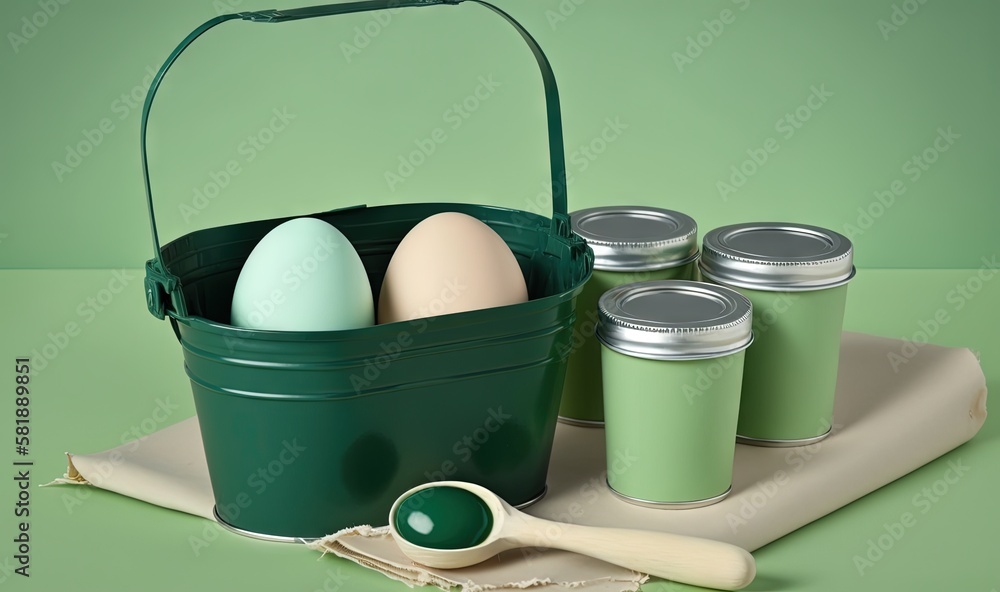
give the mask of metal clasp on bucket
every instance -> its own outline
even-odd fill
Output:
[[[180,291],[180,283],[178,278],[164,271],[158,259],[153,259],[146,262],[144,283],[147,306],[150,312],[162,321],[166,316],[167,304],[168,300],[172,305],[174,311],[183,316],[187,314],[186,307]]]

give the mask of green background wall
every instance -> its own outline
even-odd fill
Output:
[[[845,329],[974,349],[993,390],[999,393],[1000,284],[984,269],[1000,256],[998,184],[1000,77],[1000,3],[990,0],[494,0],[531,30],[552,60],[562,96],[571,208],[628,202],[672,207],[695,216],[704,232],[723,223],[768,219],[802,221],[838,229],[855,239],[860,274],[851,285]],[[198,41],[173,68],[154,105],[150,141],[153,186],[164,239],[213,225],[369,203],[445,200],[483,202],[547,212],[547,154],[540,79],[528,50],[510,27],[481,7],[459,6],[340,17],[276,25],[229,22]],[[69,321],[82,328],[32,380],[33,484],[62,474],[65,450],[86,454],[118,445],[130,426],[146,426],[161,399],[178,407],[158,428],[195,413],[178,346],[169,326],[147,314],[138,267],[152,254],[139,160],[139,118],[146,83],[181,38],[219,12],[295,6],[310,0],[1,0],[0,10],[0,268],[95,268],[64,271],[0,270],[0,361],[54,345]],[[953,590],[1000,591],[995,563],[1000,429],[991,421],[970,443],[755,553],[760,572],[751,590]],[[221,535],[200,556],[192,552],[190,538],[214,532],[204,521],[107,492],[66,486],[32,490],[32,579],[12,575],[14,544],[0,544],[0,590],[334,589],[349,590],[399,589],[375,572],[301,549]],[[939,483],[953,461],[974,469],[871,569],[860,572],[856,564],[927,488]],[[386,182],[417,147],[433,137],[434,152],[401,181]],[[123,270],[133,280],[112,304],[94,302]],[[733,166],[754,172],[726,196]],[[18,486],[6,473],[0,500],[13,501]],[[15,398],[0,395],[0,417],[11,418]],[[689,587],[658,581],[643,589],[676,592]],[[0,536],[13,535],[13,522],[4,505]],[[453,105],[467,101],[472,108],[464,119]],[[950,321],[927,329],[944,312]]]
[[[571,209],[610,203],[654,204],[683,211],[696,217],[703,232],[717,225],[755,219],[795,220],[831,227],[853,236],[860,267],[975,268],[997,245],[1000,77],[1000,37],[995,32],[1000,4],[993,2],[723,0],[719,1],[496,0],[532,31],[551,59],[562,94]],[[424,201],[476,201],[538,211],[546,210],[547,155],[540,80],[528,50],[508,25],[481,8],[468,6],[402,10],[377,19],[372,13],[283,24],[226,23],[197,42],[179,61],[161,88],[151,119],[150,155],[154,194],[166,239],[205,226],[368,203]],[[138,132],[144,85],[180,39],[216,12],[297,6],[302,0],[181,0],[154,3],[117,0],[51,0],[50,17],[38,16],[46,3],[17,0],[0,4],[3,138],[0,267],[134,267],[151,255],[139,161]],[[401,182],[386,182],[389,173],[439,127],[434,151]],[[467,119],[452,109],[478,90]],[[734,165],[752,172],[738,188],[731,180]],[[876,198],[895,182],[898,195]],[[215,198],[196,201],[196,187]],[[273,120],[275,108],[295,119]]]

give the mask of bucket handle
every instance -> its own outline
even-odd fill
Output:
[[[271,23],[299,20],[341,14],[407,7],[442,5],[456,5],[465,1],[474,2],[488,8],[503,18],[515,28],[530,48],[540,69],[545,91],[552,190],[552,235],[571,239],[572,235],[567,206],[565,164],[561,119],[557,85],[549,61],[533,37],[510,15],[499,8],[483,0],[367,0],[283,10],[272,9],[221,15],[207,21],[194,30],[175,48],[154,77],[144,103],[141,122],[141,161],[155,258],[147,262],[145,286],[148,309],[159,319],[165,318],[167,301],[171,303],[176,314],[185,317],[187,313],[178,278],[169,272],[161,257],[161,250],[155,218],[147,159],[147,123],[154,96],[166,72],[185,49],[204,33],[218,25],[231,20]]]

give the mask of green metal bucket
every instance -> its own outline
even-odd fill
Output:
[[[286,219],[264,220],[196,231],[159,247],[146,158],[146,125],[155,90],[172,62],[200,34],[228,19],[274,22],[393,7],[458,3],[444,0],[376,1],[279,11],[274,10],[226,15],[208,21],[182,42],[159,71],[144,105],[142,124],[142,161],[156,257],[146,263],[146,297],[150,311],[160,319],[169,317],[182,346],[187,374],[190,378],[220,522],[244,534],[278,540],[310,539],[358,524],[385,524],[393,499],[410,488],[426,481],[457,479],[485,485],[513,505],[527,504],[543,495],[571,337],[575,298],[592,271],[593,253],[571,230],[567,213],[560,115],[555,81],[544,54],[525,30],[501,10],[478,0],[513,24],[530,46],[541,69],[546,92],[553,188],[553,217],[483,205],[430,203],[373,207],[359,206],[312,215],[336,226],[358,250],[377,298],[390,257],[406,233],[422,219],[443,211],[458,211],[477,218],[495,230],[512,249],[527,282],[530,300],[522,304],[343,331],[311,332],[260,331],[229,326],[232,293],[242,265],[259,239]]]

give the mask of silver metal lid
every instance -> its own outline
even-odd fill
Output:
[[[613,288],[603,294],[599,301],[599,318],[596,333],[599,341],[611,349],[630,356],[650,359],[673,360],[712,358],[737,352],[749,346],[752,340],[752,317],[750,301],[734,290],[719,285],[683,280],[663,280],[633,283]]]
[[[852,243],[848,238],[836,232],[818,227],[801,224],[772,222],[737,224],[714,229],[704,236],[703,251],[699,265],[703,275],[713,281],[739,287],[769,291],[800,291],[834,287],[848,282],[855,274]]]
[[[573,231],[584,238],[595,254],[594,268],[599,270],[620,271],[642,271],[664,269],[688,263],[698,258],[697,224],[691,217],[678,212],[659,208],[639,206],[611,206],[584,209],[571,213],[571,223]]]

